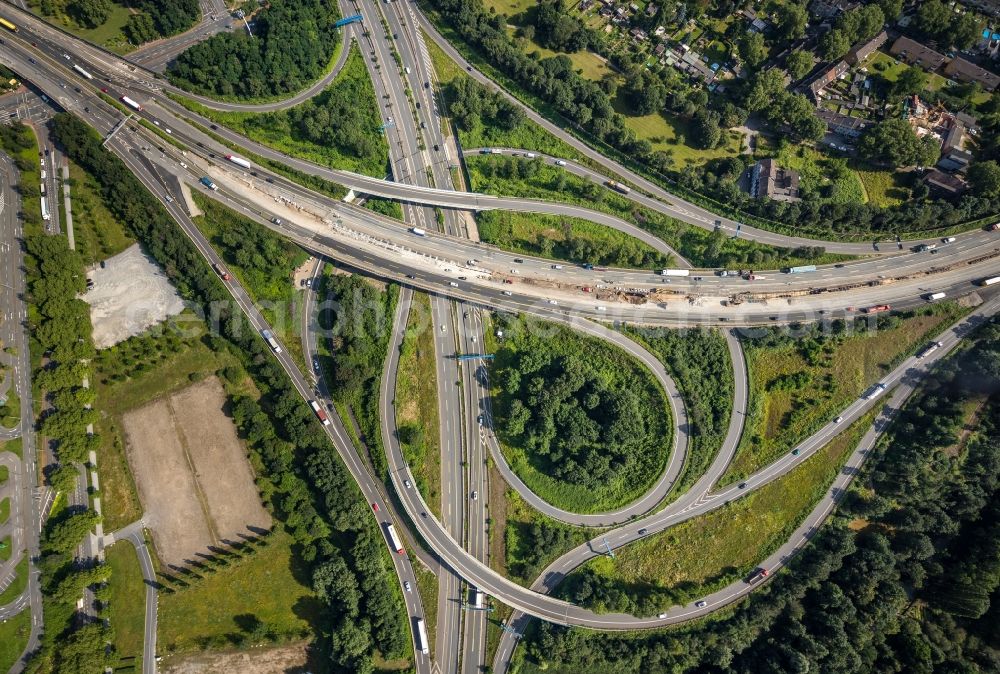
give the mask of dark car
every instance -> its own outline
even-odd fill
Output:
[[[743,489],[746,488],[747,484],[746,482],[743,482],[739,484],[739,489]]]
[[[638,530],[638,535],[644,535],[647,533],[647,529],[646,528],[642,528]]]

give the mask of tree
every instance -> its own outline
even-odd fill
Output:
[[[985,197],[992,197],[1000,195],[1000,165],[994,160],[974,162],[969,168],[968,173],[969,181],[975,195]]]
[[[562,0],[548,1],[538,5],[534,13],[535,35],[539,43],[544,47],[557,51],[572,53],[587,48],[589,41],[589,35],[586,28],[579,19],[567,12]]]
[[[69,6],[69,10],[73,17],[83,26],[87,28],[96,28],[102,25],[107,19],[111,11],[111,4],[110,0],[76,0]]]
[[[925,70],[919,66],[911,65],[900,73],[896,81],[891,84],[891,95],[900,98],[914,94],[918,94],[924,92],[929,78]]]
[[[804,36],[808,25],[809,17],[807,10],[803,5],[791,3],[787,3],[781,5],[777,10],[777,22],[780,36],[787,40],[794,40]]]
[[[942,0],[926,0],[919,4],[916,15],[916,27],[923,33],[929,37],[936,39],[945,34],[951,22],[952,11]]]
[[[811,52],[802,50],[797,50],[790,53],[786,58],[786,69],[793,80],[798,80],[805,76],[813,67],[814,60]]]
[[[700,109],[693,119],[692,129],[694,142],[699,147],[705,149],[711,149],[716,147],[722,138],[722,133],[719,123],[719,114],[714,111]]]
[[[850,49],[852,44],[850,38],[844,30],[835,28],[829,31],[822,36],[819,42],[819,48],[821,56],[826,60],[831,61],[837,60],[843,57]]]
[[[739,54],[744,63],[752,68],[759,65],[765,61],[768,55],[768,48],[764,39],[763,35],[755,31],[748,31],[738,43]]]
[[[878,0],[877,4],[881,9],[886,20],[891,22],[898,18],[901,13],[903,8],[904,0]]]
[[[909,123],[901,119],[890,119],[870,127],[865,132],[858,145],[859,154],[870,161],[894,167],[902,167],[918,165],[931,165],[937,162],[939,154],[938,144],[930,135],[923,138],[918,137]]]
[[[950,41],[951,45],[959,49],[967,49],[976,43],[979,39],[985,26],[984,22],[975,14],[971,10],[961,14],[955,15],[949,28]]]
[[[625,97],[633,111],[639,115],[646,115],[662,110],[666,103],[667,91],[659,77],[655,74],[643,68],[635,70],[626,81],[623,91]]]

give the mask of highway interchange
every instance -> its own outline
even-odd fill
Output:
[[[585,217],[618,228],[635,226],[579,207],[450,191],[449,161],[430,157],[430,145],[446,146],[431,90],[422,84],[433,80],[416,26],[425,20],[410,3],[393,3],[383,16],[398,39],[383,39],[381,28],[370,31],[377,62],[392,65],[391,49],[399,50],[414,72],[369,67],[378,95],[388,101],[396,122],[388,129],[394,180],[385,181],[334,171],[283,156],[220,127],[212,131],[232,146],[308,171],[365,193],[403,200],[406,225],[435,230],[434,206],[447,206],[444,231],[417,238],[399,223],[308,191],[260,168],[255,181],[216,157],[229,149],[204,131],[210,124],[164,96],[149,76],[24,15],[4,16],[29,27],[3,55],[4,62],[106,136],[122,117],[59,59],[69,49],[79,63],[112,84],[110,95],[129,95],[144,103],[142,118],[171,129],[172,141],[185,147],[184,153],[133,123],[107,143],[156,195],[209,262],[220,260],[192,223],[177,194],[180,180],[196,187],[199,175],[211,175],[221,186],[218,198],[313,251],[372,274],[431,292],[442,424],[442,485],[448,489],[440,522],[417,491],[395,436],[394,389],[399,340],[406,318],[410,290],[402,293],[382,383],[382,430],[395,491],[414,528],[441,561],[436,659],[441,671],[476,671],[485,661],[485,611],[461,611],[463,580],[517,609],[511,629],[522,630],[525,615],[600,629],[635,629],[675,623],[704,614],[741,598],[750,590],[742,581],[705,598],[706,608],[677,607],[656,618],[597,614],[544,595],[569,571],[605,549],[595,540],[557,559],[528,590],[491,571],[486,556],[484,451],[502,465],[502,457],[490,432],[480,432],[478,414],[488,415],[489,395],[474,363],[459,367],[451,356],[482,343],[481,309],[501,308],[555,320],[622,346],[654,372],[667,393],[677,424],[664,471],[648,495],[618,512],[584,516],[558,511],[534,496],[508,472],[504,477],[535,506],[558,519],[580,525],[611,525],[637,517],[601,536],[615,548],[677,523],[712,510],[787,473],[849,424],[829,425],[801,444],[799,456],[786,456],[747,478],[744,490],[735,485],[712,491],[738,444],[746,402],[745,369],[736,337],[727,335],[738,386],[729,433],[711,467],[692,489],[656,514],[646,515],[665,499],[683,464],[686,442],[683,401],[660,362],[635,343],[592,319],[673,325],[726,321],[741,325],[821,317],[820,312],[850,313],[850,308],[886,302],[898,307],[919,305],[928,290],[968,293],[971,282],[998,273],[1000,258],[977,259],[997,245],[995,232],[970,232],[935,255],[873,250],[871,244],[821,243],[830,251],[873,257],[799,278],[770,271],[753,284],[710,274],[666,280],[649,271],[554,269],[548,260],[522,259],[476,242],[474,222],[458,209],[505,208]],[[891,391],[890,408],[896,408],[930,366],[955,346],[963,329],[997,310],[997,299],[987,296],[987,302],[941,339],[945,347],[922,361],[906,360],[883,380]],[[734,231],[737,224],[681,201],[607,160],[603,162],[651,196],[633,193],[637,202],[698,226]],[[335,414],[328,433],[368,501],[391,513],[381,484],[362,463]],[[581,287],[677,290],[678,301],[636,306],[623,302],[596,301]],[[722,301],[744,292],[780,294],[843,283],[845,277],[875,284],[845,291],[724,307]],[[835,502],[832,489],[796,535],[763,564],[781,565],[823,519]],[[305,400],[325,384],[307,380],[284,351],[276,356]],[[764,232],[743,226],[741,236],[780,246],[817,245],[814,241]],[[256,330],[267,326],[245,291],[232,281],[229,290]],[[497,672],[509,665],[513,636],[506,632],[493,664]],[[392,556],[400,582],[416,583],[408,557]],[[882,400],[857,402],[843,412],[845,421],[857,419]],[[418,593],[403,592],[410,617],[423,614]],[[412,111],[403,89],[403,78],[411,91],[422,93],[424,104]],[[373,1],[342,8],[373,16],[382,11]],[[599,180],[605,177],[583,166],[568,164],[567,169]],[[416,654],[418,671],[431,671],[429,659]],[[277,196],[296,208],[279,211]],[[201,174],[181,168],[182,162],[205,170]],[[914,275],[888,284],[884,276]],[[270,221],[278,213],[287,221],[281,227]],[[850,461],[864,460],[861,444]],[[445,386],[459,377],[465,386]],[[417,129],[423,120],[428,139]],[[142,150],[160,145],[164,152]]]

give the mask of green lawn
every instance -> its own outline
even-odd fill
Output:
[[[826,254],[808,260],[790,249],[781,249],[763,245],[741,238],[734,238],[686,224],[662,214],[642,207],[602,186],[569,173],[558,167],[522,158],[500,157],[489,155],[466,157],[466,166],[473,190],[489,194],[540,199],[573,203],[615,215],[639,226],[661,239],[697,267],[722,267],[746,264],[759,268],[789,266],[805,262],[817,264],[831,263],[849,259],[845,256]],[[512,164],[534,162],[535,166],[513,172]],[[599,231],[590,225],[590,232]]]
[[[9,469],[3,464],[0,468],[0,485],[3,485],[9,478]],[[2,448],[0,448],[0,451],[2,451]]]
[[[872,170],[864,170],[856,169],[855,171],[863,186],[868,202],[880,208],[886,208],[899,205],[906,201],[910,198],[910,190],[905,184],[902,174],[895,172]]]
[[[54,14],[50,16],[42,15],[39,9],[42,5],[41,1],[29,0],[29,6],[32,11],[45,19],[58,25],[69,32],[88,41],[106,48],[120,54],[125,54],[133,50],[135,46],[129,44],[122,31],[129,17],[133,12],[126,5],[115,2],[109,2],[110,12],[108,19],[99,27],[92,29],[82,27],[67,14],[66,8],[70,3],[65,0],[55,0],[49,3],[55,10]]]
[[[440,430],[437,394],[436,362],[429,296],[421,292],[415,292],[407,322],[406,333],[402,345],[397,376],[395,406],[402,449],[407,462],[430,509],[440,518],[441,506]]]
[[[716,590],[746,575],[758,563],[783,543],[808,514],[836,477],[842,465],[873,422],[878,410],[873,410],[788,474],[759,489],[712,512],[689,520],[616,551],[614,559],[604,556],[593,558],[587,566],[623,585],[635,587],[652,586],[667,590],[672,602],[683,603]]]
[[[835,203],[864,203],[867,199],[866,190],[858,173],[848,167],[846,160],[827,156],[815,148],[783,142],[778,148],[777,159],[781,166],[794,169],[800,173],[801,189],[818,194],[823,200]]]
[[[436,636],[436,625],[439,584],[437,576],[426,569],[420,561],[411,560],[413,570],[416,581],[416,588],[420,595],[421,602],[424,613],[423,617],[428,637],[430,650],[433,654]]]
[[[322,606],[303,582],[309,577],[308,568],[300,567],[291,550],[292,539],[279,528],[271,537],[267,546],[195,582],[192,586],[160,594],[158,631],[159,649],[165,653],[177,653],[214,648],[225,648],[240,640],[246,624],[258,620],[283,639],[306,639],[318,629],[323,615]]]
[[[348,170],[380,178],[386,176],[388,161],[388,146],[382,130],[381,105],[377,99],[366,69],[363,57],[357,46],[353,46],[342,71],[328,88],[313,98],[290,109],[269,113],[222,112],[210,109],[183,98],[178,98],[183,104],[205,116],[252,139],[289,155],[334,168]],[[326,106],[335,106],[351,100],[351,108],[359,113],[357,135],[361,137],[358,145],[348,144],[349,134],[340,131],[335,125],[340,121],[336,107],[327,110]],[[321,133],[322,128],[329,128],[322,141],[311,138],[309,134]],[[324,125],[319,119],[328,120]],[[396,123],[406,123],[401,119]]]
[[[509,132],[493,127],[479,126],[471,131],[459,130],[459,137],[462,147],[469,149],[494,146],[525,149],[568,159],[582,160],[582,156],[578,151],[550,134],[537,124],[526,119],[519,127]],[[449,84],[459,78],[467,78],[466,73],[425,34],[425,39],[435,72],[442,87],[446,89]],[[445,131],[449,136],[452,129],[448,126]]]
[[[5,562],[11,559],[13,555],[12,542],[12,536],[6,536],[0,541],[3,545],[0,548],[0,560]]]
[[[781,340],[772,345],[749,340],[744,342],[750,382],[748,410],[744,434],[734,460],[720,482],[726,484],[742,478],[772,461],[828,422],[901,359],[923,345],[932,336],[966,312],[955,303],[945,303],[919,311],[909,318],[892,317],[877,329],[818,340],[809,337]]]
[[[505,15],[509,20],[536,5],[535,0],[488,0],[483,4],[488,8],[494,9],[496,13]]]
[[[20,596],[27,585],[28,575],[28,559],[26,555],[15,567],[15,580],[2,592],[0,592],[0,607],[10,603]]]
[[[20,458],[22,458],[22,438],[18,437],[5,441],[0,441],[0,451],[8,451],[15,454]]]
[[[713,159],[736,156],[740,153],[742,145],[742,135],[737,131],[723,130],[724,142],[719,146],[710,150],[704,150],[689,145],[686,141],[691,135],[689,122],[681,118],[663,113],[655,113],[643,116],[636,116],[629,114],[624,105],[616,97],[614,109],[625,115],[626,125],[633,130],[640,139],[648,140],[652,145],[654,150],[661,150],[672,156],[677,170],[689,165],[699,165]]]
[[[105,206],[100,191],[100,187],[94,179],[75,163],[70,163],[71,191],[75,246],[80,253],[85,265],[91,265],[121,252],[134,243],[134,239],[126,233],[123,227]]]
[[[105,550],[107,563],[111,566],[109,610],[110,620],[115,636],[114,645],[120,659],[127,659],[134,662],[135,671],[141,671],[145,617],[145,595],[146,587],[140,569],[138,556],[133,545],[129,541],[121,540]]]
[[[0,524],[5,523],[9,517],[10,513],[10,498],[4,498],[0,503]]]
[[[20,400],[16,390],[16,386],[12,383],[7,392],[7,398],[4,404],[0,408],[0,426],[11,428],[17,425],[20,419],[21,411]],[[13,376],[13,372],[9,372],[6,376]]]
[[[508,435],[508,413],[520,398],[510,393],[505,385],[493,386],[496,431],[506,458],[512,469],[532,491],[552,505],[571,512],[591,514],[624,506],[647,492],[660,476],[671,450],[671,417],[665,396],[651,373],[640,363],[616,347],[595,338],[587,337],[561,326],[533,321],[531,326],[519,321],[503,324],[506,333],[490,369],[491,381],[508,381],[500,374],[525,362],[526,354],[532,354],[531,358],[578,358],[579,354],[587,353],[586,362],[598,376],[607,391],[617,391],[627,387],[640,395],[642,409],[649,411],[649,423],[641,435],[632,429],[624,434],[631,438],[632,448],[625,461],[608,473],[608,478],[598,485],[586,484],[552,476],[548,458],[517,444],[519,436]],[[601,446],[601,439],[581,442],[584,447]],[[553,381],[544,380],[539,386],[553,385]],[[533,382],[540,375],[531,374]]]
[[[482,241],[509,251],[557,260],[581,263],[606,264],[618,267],[667,267],[672,263],[672,256],[664,256],[642,241],[616,230],[580,218],[495,210],[477,213],[478,232]]]
[[[0,671],[12,670],[27,645],[31,627],[31,610],[25,609],[15,616],[0,623]]]

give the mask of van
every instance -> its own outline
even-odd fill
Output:
[[[527,159],[528,158],[531,159],[536,158],[537,155],[535,153],[531,152],[527,152],[525,155]]]
[[[551,265],[552,270],[553,269],[559,270],[563,269],[563,265],[559,264],[555,264]]]
[[[956,237],[952,236],[947,237],[942,239],[942,243],[947,244],[948,244],[952,243],[956,241]]]
[[[409,67],[405,67],[404,70],[406,74],[410,74],[411,71]]]

